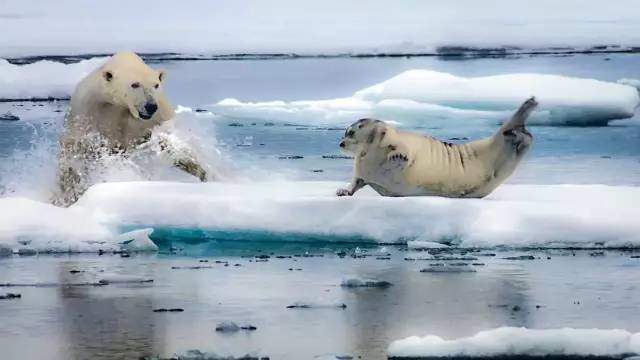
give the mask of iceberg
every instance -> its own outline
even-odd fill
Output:
[[[547,248],[640,247],[640,208],[640,187],[593,185],[503,185],[485,199],[454,199],[434,197],[417,197],[395,198],[381,197],[367,187],[353,197],[339,198],[335,196],[335,189],[345,184],[329,181],[277,181],[235,183],[119,182],[96,184],[76,204],[66,209],[23,198],[12,197],[0,198],[0,244],[17,250],[21,241],[30,240],[29,246],[39,251],[76,251],[119,250],[124,239],[118,235],[123,232],[138,229],[137,235],[149,236],[147,228],[156,229],[151,237],[156,244],[165,236],[182,232],[204,239],[269,241],[341,241],[383,243],[431,242],[464,247],[492,248],[498,246],[517,248],[543,247]]]
[[[571,328],[553,329],[533,329],[509,327],[502,327],[495,329],[482,331],[470,337],[451,340],[447,340],[435,335],[429,335],[422,337],[414,336],[392,342],[388,349],[389,358],[394,359],[408,358],[413,359],[441,357],[496,357],[524,355],[529,356],[603,356],[620,358],[640,353],[640,333],[631,333],[625,330],[613,329],[575,329]]]
[[[536,125],[605,126],[610,120],[632,118],[640,102],[640,97],[632,82],[622,80],[618,83],[548,74],[509,74],[467,78],[441,72],[423,69],[417,69],[404,72],[390,79],[358,91],[350,97],[325,100],[301,101],[242,102],[236,99],[225,99],[211,106],[214,112],[230,118],[276,120],[288,122],[348,125],[358,118],[371,116],[396,121],[404,125],[422,125],[436,121],[485,121],[497,123],[505,119],[525,99],[533,95],[538,99],[540,106],[527,123]]]

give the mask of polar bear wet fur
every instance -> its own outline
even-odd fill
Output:
[[[525,126],[525,121],[538,104],[532,97],[523,103],[510,120],[505,122],[493,136],[464,144],[455,145],[437,140],[431,137],[399,130],[379,120],[371,119],[361,119],[349,127],[340,143],[341,149],[355,156],[354,177],[348,189],[338,189],[337,196],[350,196],[364,186],[369,185],[380,194],[384,196],[437,196],[467,198],[480,198],[489,194],[511,175],[531,146],[533,138]]]
[[[65,120],[65,127],[60,140],[60,149],[57,185],[52,201],[55,205],[68,206],[74,203],[91,184],[90,176],[96,161],[103,155],[127,155],[127,153],[150,140],[153,129],[168,121],[174,116],[174,112],[163,91],[164,71],[153,70],[139,56],[132,52],[123,52],[114,55],[102,66],[91,73],[78,84],[72,96]],[[207,174],[188,151],[179,153],[173,150],[169,142],[161,140],[160,147],[171,158],[175,166],[206,182]]]

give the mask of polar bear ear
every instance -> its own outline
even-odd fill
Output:
[[[103,72],[103,78],[108,82],[112,80],[113,78],[113,73],[110,71],[107,70]]]
[[[158,73],[158,78],[160,82],[163,82],[165,80],[166,76],[166,72],[163,70],[159,70]]]

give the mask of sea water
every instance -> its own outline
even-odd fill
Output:
[[[503,259],[523,252],[496,252],[496,256],[477,257],[479,265],[463,265],[476,272],[452,273],[420,273],[431,265],[426,261],[404,259],[423,256],[400,247],[381,248],[370,243],[327,245],[316,238],[284,245],[271,235],[270,242],[217,241],[189,236],[190,242],[181,244],[180,237],[161,247],[162,255],[122,258],[118,255],[16,256],[0,259],[0,283],[53,284],[45,287],[0,288],[0,293],[21,292],[21,300],[0,300],[0,347],[7,358],[114,358],[180,354],[192,348],[224,355],[260,354],[276,359],[330,358],[340,354],[369,359],[383,358],[391,341],[413,335],[436,334],[445,337],[470,336],[480,330],[501,326],[622,328],[640,332],[636,309],[638,262],[631,253],[552,250],[529,252],[535,260],[519,261]],[[341,98],[409,69],[427,68],[463,76],[475,76],[523,72],[556,74],[612,81],[622,78],[640,78],[639,55],[628,54],[566,56],[532,56],[452,60],[438,57],[206,61],[171,61],[151,64],[169,71],[166,90],[173,103],[193,109],[183,113],[184,118],[213,126],[199,126],[201,140],[215,145],[225,168],[242,180],[301,180],[350,181],[352,160],[332,157],[341,154],[337,145],[345,127],[327,125],[312,119],[294,123],[281,119],[237,119],[209,113],[210,106],[227,97],[247,101],[287,101]],[[533,126],[534,146],[509,182],[513,184],[575,184],[640,185],[640,119],[616,120],[605,127]],[[4,196],[23,196],[43,199],[54,175],[57,141],[67,104],[62,101],[53,103],[0,103],[0,115],[9,111],[21,120],[0,122],[0,190]],[[496,132],[498,123],[425,120],[407,128],[443,139],[460,138],[477,139]],[[153,279],[153,283],[131,283],[96,286],[63,286],[69,284],[99,281],[103,274],[133,275]],[[391,282],[393,286],[382,289],[346,289],[338,286],[347,277],[372,278]],[[233,334],[216,333],[216,324],[226,320],[256,326],[258,330]],[[320,306],[316,309],[286,309],[298,301]],[[184,308],[184,312],[153,313],[156,308]],[[255,255],[270,255],[268,262],[256,261]],[[308,252],[322,257],[303,257]],[[171,269],[197,266],[201,269]]]

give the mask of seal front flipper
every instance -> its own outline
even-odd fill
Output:
[[[391,151],[387,156],[387,162],[391,165],[398,168],[404,168],[409,162],[409,155],[405,153],[398,151]]]

